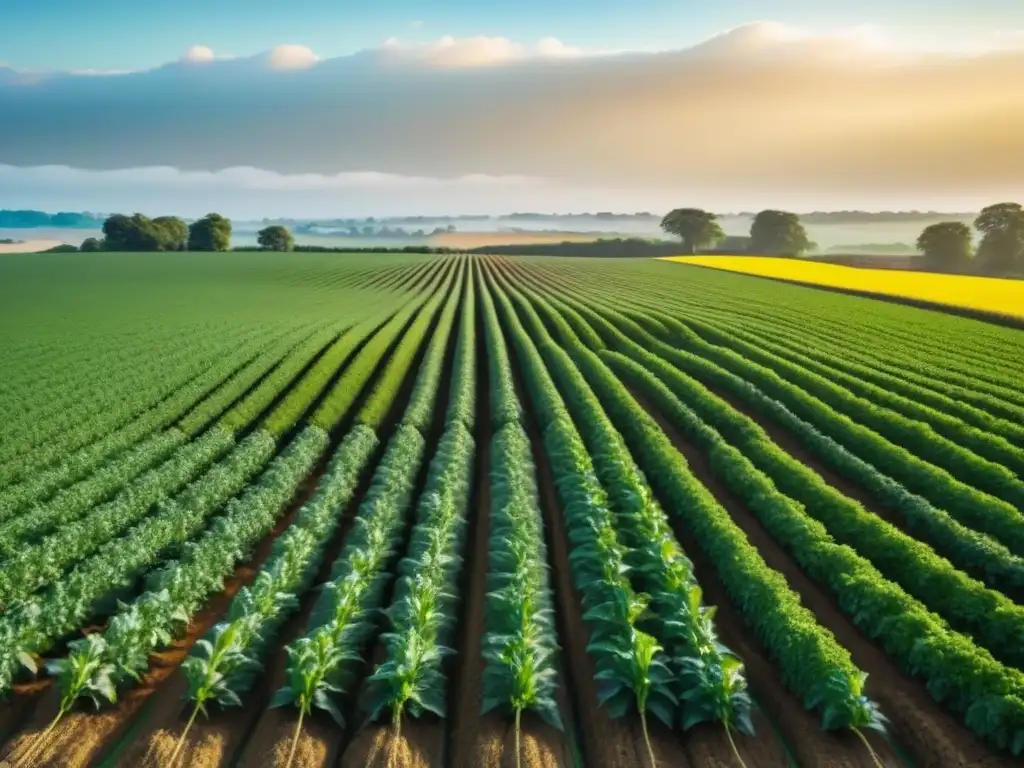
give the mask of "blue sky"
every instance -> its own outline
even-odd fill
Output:
[[[716,0],[518,0],[511,2],[475,0],[145,0],[1,0],[0,21],[5,32],[0,47],[0,62],[23,69],[140,69],[177,59],[187,47],[201,43],[224,55],[247,56],[286,42],[307,45],[322,57],[332,57],[375,46],[390,36],[414,42],[450,36],[500,36],[527,43],[551,35],[570,45],[614,49],[670,49],[684,47],[726,29],[763,18],[820,31],[868,24],[914,40],[946,40],[1024,25],[1024,3],[1004,0],[830,0]]]

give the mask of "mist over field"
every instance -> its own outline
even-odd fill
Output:
[[[80,208],[87,190],[91,209],[171,210],[180,215],[200,215],[213,207],[235,217],[495,213],[517,210],[665,210],[684,203],[726,212],[774,206],[795,210],[868,209],[977,210],[994,199],[1013,198],[1024,178],[1024,155],[1017,150],[1024,127],[1024,56],[1012,38],[997,47],[969,52],[922,52],[860,34],[807,34],[776,23],[748,24],[688,48],[658,52],[593,52],[551,39],[528,47],[500,37],[452,38],[413,46],[394,41],[353,55],[322,59],[303,46],[285,46],[248,58],[222,59],[212,49],[191,48],[182,59],[156,68],[119,74],[43,73],[0,68],[0,165],[0,203],[45,209]]]

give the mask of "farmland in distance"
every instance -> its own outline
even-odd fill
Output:
[[[666,261],[362,254],[172,254],[9,255],[0,267],[0,766],[380,766],[531,768],[1014,766],[1024,753],[1024,338],[1019,330],[937,312]]]

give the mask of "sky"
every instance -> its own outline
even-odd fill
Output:
[[[973,210],[996,199],[1024,197],[1024,156],[1017,148],[1024,115],[1024,4],[1002,0],[864,0],[853,2],[725,0],[521,0],[516,2],[373,0],[0,0],[0,207],[112,211],[136,206],[144,212],[196,215],[215,208],[236,216],[335,216],[590,210],[662,210],[683,205],[742,211],[764,207]]]

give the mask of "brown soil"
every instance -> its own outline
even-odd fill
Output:
[[[345,751],[339,763],[339,768],[440,768],[443,764],[443,727],[439,722],[421,721],[407,718],[402,721],[400,738],[395,742],[391,725],[371,724],[362,728]]]
[[[95,712],[75,710],[64,717],[48,737],[46,748],[37,754],[42,765],[81,766],[88,765],[117,743],[143,707],[164,684],[188,654],[195,642],[207,632],[226,612],[234,595],[254,579],[263,561],[269,556],[274,541],[291,522],[297,507],[293,507],[261,543],[252,560],[242,565],[226,583],[223,591],[213,598],[192,620],[185,635],[167,649],[152,655],[150,667],[143,676],[141,683],[127,691],[115,706]],[[7,755],[13,754],[44,730],[57,713],[59,704],[59,691],[51,686],[29,723],[8,746]],[[157,713],[169,706],[180,712],[185,679],[176,675],[171,684],[154,699],[160,706]]]
[[[964,728],[957,719],[934,702],[920,682],[905,675],[843,615],[833,599],[814,583],[764,529],[759,521],[746,507],[712,472],[705,455],[691,445],[640,396],[638,401],[656,418],[664,431],[687,460],[693,472],[727,510],[761,554],[768,566],[781,573],[824,627],[828,628],[851,654],[855,664],[869,674],[866,693],[879,703],[891,723],[891,731],[898,742],[907,747],[921,768],[979,767],[1008,768],[1013,764],[1011,760],[995,754]],[[887,763],[899,764],[898,757],[880,740],[872,737],[872,744]],[[791,739],[791,743],[799,748],[800,741]],[[854,741],[850,750],[858,749]]]
[[[16,685],[9,699],[0,705],[0,744],[10,737],[30,718],[35,708],[45,695],[51,683],[50,677],[43,677],[38,679]]]
[[[265,768],[269,766],[285,766],[291,750],[297,722],[297,712],[291,707],[265,710],[238,764],[242,768]],[[340,730],[335,722],[315,711],[304,720],[295,753],[294,768],[326,768],[334,765],[338,758],[340,747]]]
[[[187,681],[179,669],[175,669],[171,680],[155,698],[153,707],[139,731],[118,757],[117,765],[127,768],[144,765],[165,766],[176,748],[192,710],[192,704],[183,700],[187,689]],[[252,714],[240,708],[230,710],[215,721],[206,721],[200,713],[188,735],[177,765],[216,765],[237,746],[246,731]],[[253,559],[239,567],[223,593],[214,599],[223,606],[206,628],[212,627],[226,612],[234,596],[241,588],[254,580],[261,566],[271,553],[274,542],[292,523],[301,508],[313,494],[326,465],[324,458],[300,486],[286,513],[279,521],[270,535],[263,540]]]
[[[555,592],[556,610],[560,618],[559,629],[576,712],[582,733],[585,764],[597,768],[626,768],[630,766],[650,766],[638,715],[613,719],[599,706],[592,662],[586,651],[588,633],[583,622],[580,598],[572,582],[568,556],[568,540],[550,466],[541,444],[539,433],[530,413],[528,426],[537,470],[542,509],[544,513]],[[649,733],[657,765],[685,768],[689,762],[677,737],[659,726],[652,718],[649,722]]]

